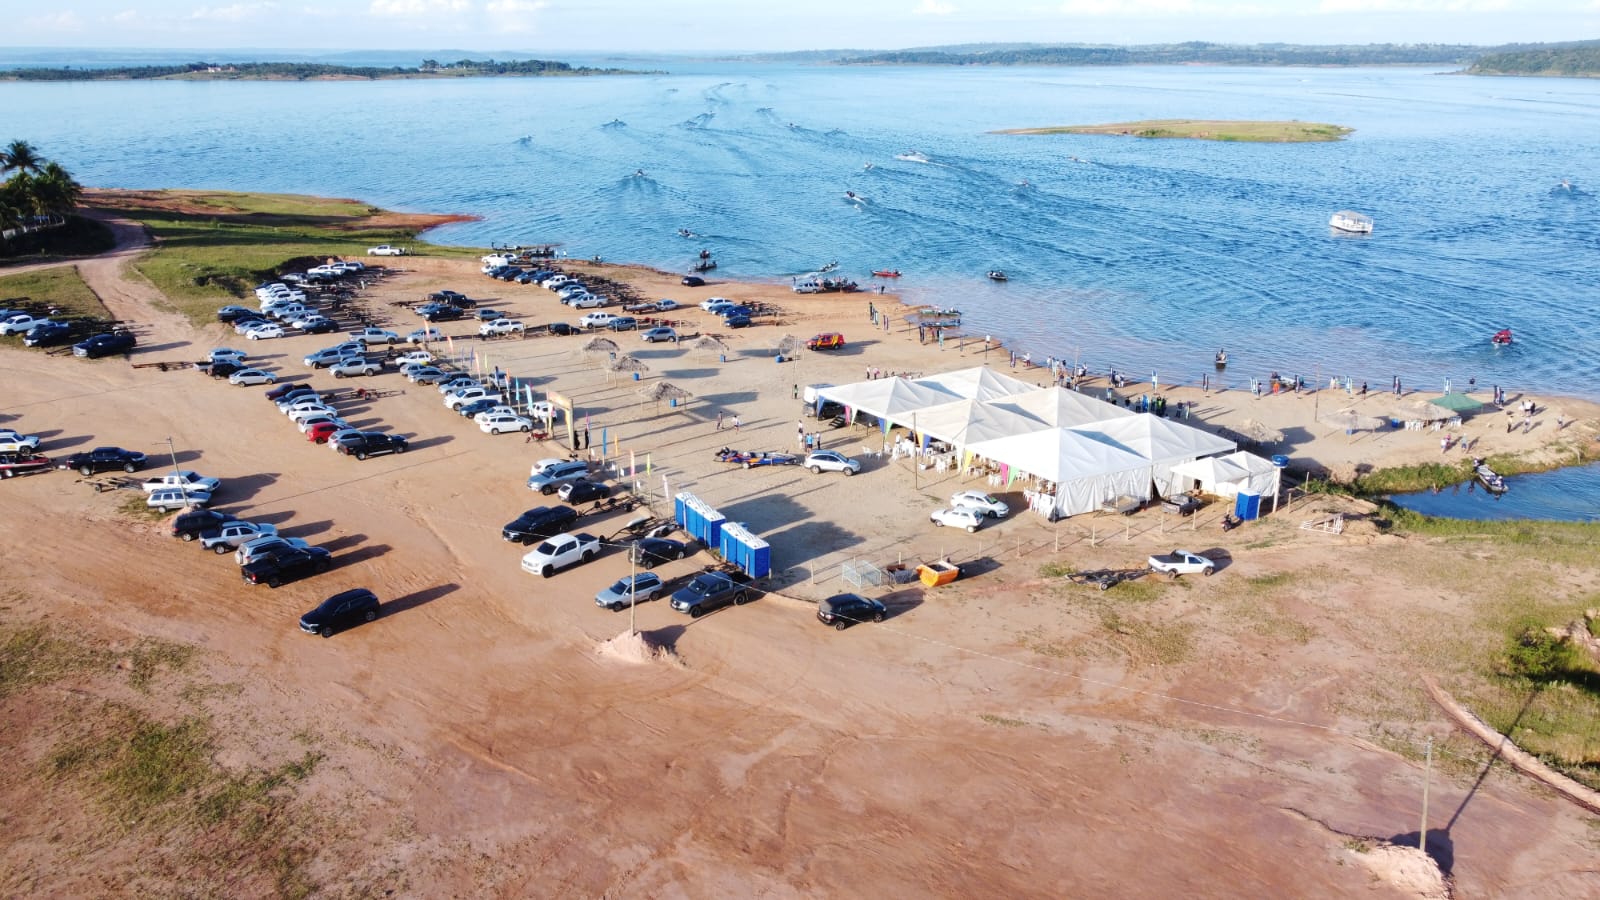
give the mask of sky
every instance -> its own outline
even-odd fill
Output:
[[[1234,43],[1466,43],[1543,42],[1600,38],[1600,0],[804,0],[285,0],[0,0],[0,45],[11,47],[173,48],[259,48],[312,50],[453,49],[524,52],[554,59],[578,51],[670,53],[748,52],[854,48],[885,49],[979,42],[1080,42],[1132,44],[1198,40]]]

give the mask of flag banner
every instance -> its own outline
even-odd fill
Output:
[[[652,455],[647,452],[646,463],[646,470],[647,478],[653,474]]]

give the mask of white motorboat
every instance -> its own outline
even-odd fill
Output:
[[[1349,210],[1342,210],[1333,214],[1328,223],[1332,228],[1349,233],[1370,234],[1373,230],[1373,222],[1370,217],[1361,213]]]

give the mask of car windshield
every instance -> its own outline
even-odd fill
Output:
[[[610,592],[616,594],[626,594],[630,592],[631,588],[631,582],[627,579],[620,579],[609,588]]]
[[[538,545],[534,552],[543,555],[553,555],[558,552],[557,546],[553,543],[549,541],[545,541]]]

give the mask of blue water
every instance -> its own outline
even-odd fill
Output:
[[[1600,521],[1600,464],[1507,478],[1509,490],[1502,495],[1491,495],[1475,482],[1444,488],[1436,493],[1429,491],[1391,496],[1390,500],[1401,507],[1432,516],[1453,518],[1486,520],[1513,519],[1544,519],[1593,522]]]
[[[683,270],[702,246],[715,252],[721,276],[784,281],[833,260],[865,284],[874,267],[906,272],[894,285],[913,300],[963,308],[970,330],[1004,337],[1020,349],[1160,376],[1167,382],[1198,379],[1218,347],[1228,348],[1235,382],[1270,371],[1345,374],[1383,386],[1397,373],[1414,388],[1466,382],[1593,397],[1600,363],[1600,80],[1452,78],[1414,69],[1335,70],[1190,68],[1012,69],[861,68],[665,63],[675,74],[624,78],[293,83],[148,83],[0,84],[8,138],[26,137],[90,185],[243,189],[351,196],[400,210],[475,213],[484,220],[440,229],[432,239],[465,244],[561,241],[569,252]],[[1032,137],[988,135],[989,129],[1162,117],[1301,119],[1345,124],[1358,131],[1340,144],[1264,145],[1079,136]],[[1375,235],[1344,237],[1326,227],[1329,214],[1348,207],[1373,215]],[[1509,325],[1518,343],[1496,352],[1487,337]],[[983,278],[994,267],[1012,275],[1005,285]],[[915,148],[926,163],[895,158]]]

